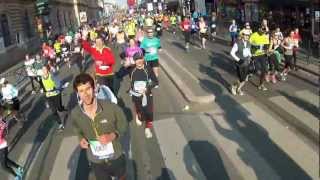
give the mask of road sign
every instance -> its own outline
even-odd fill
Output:
[[[85,11],[83,11],[79,13],[80,21],[82,23],[88,22],[87,21],[87,15]]]

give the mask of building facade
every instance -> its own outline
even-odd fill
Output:
[[[36,13],[35,11],[34,0],[0,0],[0,64],[1,70],[6,67],[16,63],[24,57],[25,53],[36,50],[40,43],[35,29],[35,23],[34,18]]]

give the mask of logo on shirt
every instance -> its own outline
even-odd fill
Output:
[[[108,123],[108,120],[106,119],[104,119],[99,122],[101,123]]]

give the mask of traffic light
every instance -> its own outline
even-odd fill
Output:
[[[48,0],[37,0],[36,2],[36,6],[37,14],[40,15],[48,15],[49,13],[49,5]]]

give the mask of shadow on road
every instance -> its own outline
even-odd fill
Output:
[[[294,96],[292,96],[287,93],[283,91],[278,91],[281,95],[285,97],[290,101],[297,105],[299,107],[310,113],[314,116],[316,117],[320,117],[319,108],[320,107],[317,107],[304,100]]]
[[[189,141],[188,145],[184,149],[184,160],[186,168],[190,174],[195,178],[193,179],[200,179],[199,170],[195,169],[194,162],[190,162],[190,159],[186,153],[187,152],[186,148],[189,146],[193,153],[204,175],[208,180],[211,179],[228,180],[230,179],[224,166],[224,164],[217,148],[207,141],[198,141],[192,140],[194,141]],[[212,168],[212,162],[214,162],[214,166]]]
[[[167,168],[162,168],[161,170],[161,174],[160,176],[155,179],[157,180],[177,180],[177,178],[176,178],[171,170]]]
[[[239,103],[238,103],[228,95],[224,94],[222,88],[218,84],[211,82],[207,80],[199,80],[205,85],[209,85],[214,92],[216,96],[216,100],[215,101],[225,112],[224,118],[231,127],[231,130],[223,128],[215,119],[212,115],[208,115],[212,120],[213,124],[218,132],[227,138],[235,142],[240,146],[238,154],[241,159],[249,166],[253,169],[258,179],[268,179],[262,169],[258,167],[261,167],[249,158],[247,158],[251,156],[248,151],[246,146],[237,139],[239,139],[234,133],[235,130],[239,131],[245,138],[255,149],[258,153],[277,174],[281,179],[303,179],[307,180],[312,178],[300,167],[276,144],[271,140],[269,136],[267,131],[261,126],[259,124],[255,123],[253,119],[249,118],[250,113],[243,109]]]

